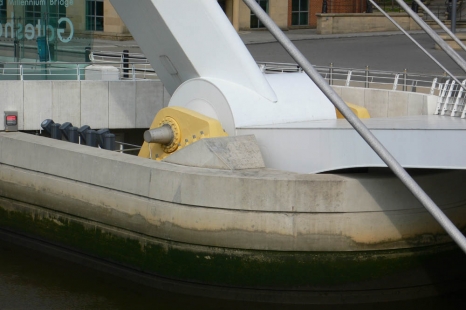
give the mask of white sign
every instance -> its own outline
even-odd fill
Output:
[[[38,5],[45,6],[47,1],[45,0],[8,0],[8,4],[15,6]],[[49,0],[52,6],[56,5],[68,7],[74,5],[74,0]],[[4,0],[0,0],[0,5],[3,5]]]
[[[39,37],[47,35],[49,41],[54,41],[56,38],[63,43],[67,43],[71,41],[74,35],[74,26],[70,19],[66,17],[63,17],[58,20],[58,26],[62,25],[69,28],[70,32],[68,36],[64,37],[65,30],[61,28],[56,29],[50,25],[41,25],[41,20],[38,20],[36,25],[31,24],[27,24],[23,26],[23,24],[19,23],[16,25],[12,22],[5,23],[4,27],[0,22],[0,37],[10,38],[12,39],[16,38],[20,40],[24,38],[28,40],[33,40]],[[14,13],[12,13],[10,20],[14,21]]]
[[[17,6],[34,5],[46,5],[46,0],[8,0],[8,4],[11,5]]]
[[[74,0],[50,0],[50,5],[58,5],[68,7],[74,5]]]
[[[45,6],[46,4],[46,0],[8,0],[8,4],[15,6],[37,5],[41,5]],[[50,5],[58,5],[67,7],[73,5],[74,5],[74,0],[50,0]],[[0,5],[2,5],[4,0],[0,0]]]

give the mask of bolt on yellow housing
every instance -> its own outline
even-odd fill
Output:
[[[169,125],[173,133],[173,137],[169,143],[165,144],[144,142],[144,143],[138,155],[139,157],[150,158],[156,160],[161,160],[180,149],[201,139],[206,138],[228,136],[218,120],[206,116],[197,112],[181,107],[168,107],[159,111],[155,117],[151,125],[150,130],[164,126]]]

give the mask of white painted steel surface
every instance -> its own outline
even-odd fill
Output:
[[[237,130],[240,135],[254,134],[258,141],[267,167],[303,173],[315,173],[339,169],[357,167],[382,167],[386,166],[346,120],[323,120],[319,121],[291,123],[267,126],[244,127]],[[428,115],[430,116],[414,116],[394,118],[368,119],[362,121],[387,148],[400,163],[403,167],[412,168],[466,169],[466,144],[462,142],[466,134],[466,120],[444,116]]]
[[[189,1],[185,0],[140,0],[136,6],[125,0],[111,0],[113,4],[168,90],[173,95],[169,106],[183,106],[219,120],[230,135],[236,135],[235,128],[247,125],[255,125],[272,124],[320,119],[336,119],[335,111],[331,103],[308,77],[302,73],[292,73],[285,75],[266,75],[260,70],[228,19],[216,1],[208,0]]]
[[[275,124],[290,122],[329,119],[336,119],[335,108],[309,78],[303,73],[291,73],[287,74],[267,75],[267,79],[276,92],[278,99],[276,103],[271,103],[257,93],[229,81],[209,78],[197,78],[186,82],[178,88],[171,98],[169,106],[182,106],[219,120],[228,134],[237,135],[236,128],[244,126]]]
[[[208,0],[138,0],[136,4],[126,0],[112,0],[111,2],[161,79],[168,91],[172,94],[180,84],[188,80],[199,77],[208,77],[228,80],[256,92],[271,102],[276,101],[276,96],[261,73],[252,57],[216,1]]]
[[[153,0],[141,0],[136,7],[123,0],[111,0],[114,5],[169,91],[173,93],[169,106],[183,106],[219,120],[230,135],[255,134],[262,148],[267,166],[296,172],[311,173],[351,167],[386,166],[345,120],[336,120],[335,108],[312,81],[303,73],[268,75],[262,74],[216,1],[205,0],[193,1],[175,0],[171,1]],[[426,118],[415,121],[371,120],[364,121],[405,167],[440,168],[465,168],[461,155],[466,150],[459,142],[465,128],[465,124],[436,117],[436,119]],[[381,106],[387,111],[378,116],[389,115],[389,105],[370,97],[364,105],[379,111]],[[447,129],[442,126],[450,122],[458,127]],[[440,122],[438,128],[434,129],[436,122]],[[412,127],[415,122],[419,128]]]

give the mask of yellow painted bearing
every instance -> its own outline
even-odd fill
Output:
[[[173,132],[173,138],[172,142],[168,145],[163,145],[163,150],[167,153],[171,153],[177,150],[181,141],[181,133],[180,128],[177,122],[171,117],[167,116],[160,122],[159,127],[166,125],[166,124],[170,126]]]

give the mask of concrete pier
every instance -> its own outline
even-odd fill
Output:
[[[170,164],[21,133],[0,133],[0,225],[2,229],[18,233],[159,277],[205,284],[209,287],[226,286],[244,289],[263,289],[280,290],[291,299],[293,289],[303,290],[299,300],[303,301],[317,294],[320,302],[329,302],[329,297],[318,292],[333,292],[339,296],[353,296],[355,302],[369,290],[378,290],[386,298],[400,298],[386,293],[401,283],[406,292],[412,293],[411,288],[422,286],[422,293],[430,294],[438,281],[448,281],[462,274],[454,263],[451,270],[434,268],[440,261],[461,259],[461,254],[441,228],[395,177],[383,170],[376,170],[365,173],[342,175],[306,175],[267,169],[220,170],[185,166],[182,161]],[[462,189],[464,171],[413,171],[414,177],[460,229],[466,227],[466,194]],[[382,297],[377,293],[370,298]]]

